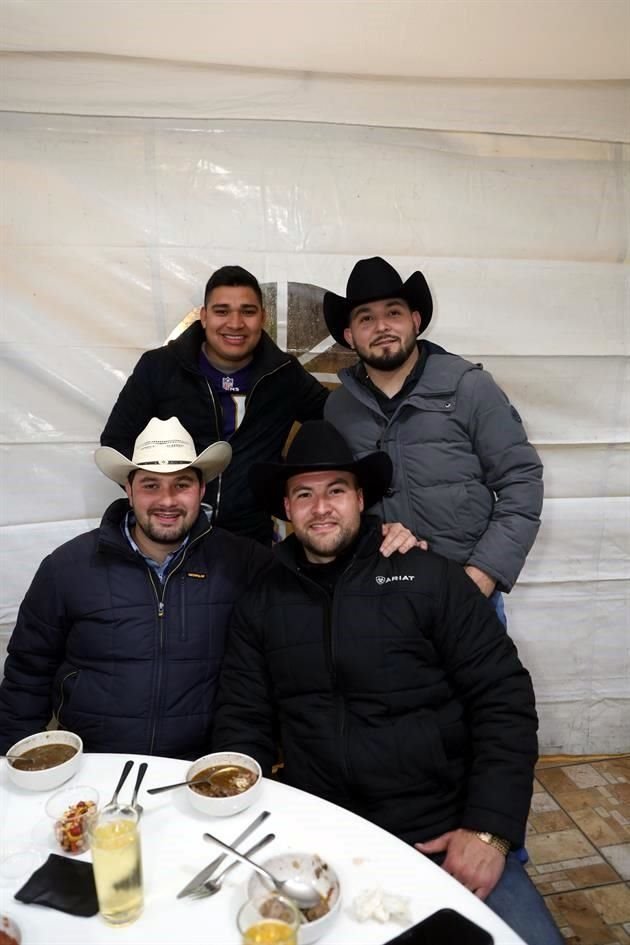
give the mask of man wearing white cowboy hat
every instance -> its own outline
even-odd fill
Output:
[[[431,342],[416,339],[430,324],[433,308],[431,293],[422,272],[415,271],[405,282],[391,265],[380,257],[359,260],[349,276],[345,298],[328,291],[322,303],[329,334],[341,345],[357,352],[359,363],[340,372],[341,388],[329,395],[324,416],[342,432],[357,457],[376,448],[386,451],[394,463],[394,479],[379,508],[387,519],[402,522],[434,550],[460,564],[505,620],[500,591],[509,591],[515,583],[539,528],[543,494],[541,461],[527,438],[520,416],[488,372]]]
[[[288,783],[352,810],[441,861],[444,869],[486,902],[531,945],[561,945],[562,937],[513,850],[522,843],[529,809],[537,750],[537,723],[531,679],[493,609],[455,563],[429,551],[412,550],[406,555],[379,556],[379,520],[362,513],[388,491],[392,473],[392,462],[383,451],[368,453],[357,460],[339,432],[327,421],[309,421],[298,432],[283,462],[252,466],[249,476],[253,493],[274,514],[292,521],[294,533],[277,546],[272,567],[243,594],[235,608],[223,666],[213,733],[213,748],[246,751],[270,773],[279,740],[284,761],[283,776]]]
[[[192,439],[175,416],[167,420],[152,419],[136,440],[132,461],[108,446],[96,450],[95,463],[106,476],[124,487],[128,496],[117,500],[106,510],[100,527],[60,546],[43,560],[23,601],[9,645],[0,695],[0,753],[25,736],[44,729],[52,717],[60,727],[80,734],[86,751],[112,751],[195,758],[207,751],[216,688],[232,605],[267,564],[271,553],[257,542],[214,528],[201,504],[206,484],[221,474],[231,459],[230,445],[219,440],[197,456]]]

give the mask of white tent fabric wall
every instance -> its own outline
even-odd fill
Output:
[[[0,623],[6,640],[24,592],[41,558],[61,542],[95,524],[107,502],[120,493],[95,470],[90,454],[124,379],[143,350],[161,343],[178,321],[197,304],[208,273],[221,264],[238,262],[278,288],[278,338],[287,339],[286,283],[299,281],[342,291],[355,258],[378,253],[390,258],[405,275],[419,267],[426,273],[437,305],[429,336],[447,348],[484,363],[515,402],[546,465],[547,496],[541,533],[518,586],[508,599],[510,629],[535,680],[544,750],[586,753],[630,749],[630,570],[628,478],[628,310],[628,146],[628,129],[608,140],[554,137],[542,94],[538,132],[533,111],[524,136],[452,130],[456,104],[437,130],[276,120],[153,118],[1,114],[4,247],[2,444],[3,470],[2,581]],[[609,91],[618,129],[617,85]],[[508,90],[499,91],[508,116]]]

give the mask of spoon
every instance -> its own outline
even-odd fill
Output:
[[[311,883],[295,879],[281,880],[275,877],[268,871],[235,849],[209,833],[203,833],[204,838],[214,842],[224,849],[228,851],[239,860],[246,863],[261,875],[271,882],[277,891],[291,899],[302,909],[310,908],[321,902],[322,896]]]
[[[183,786],[194,784],[212,783],[213,779],[217,777],[218,775],[230,770],[236,770],[236,766],[224,766],[219,770],[214,772],[210,775],[203,778],[196,777],[190,780],[186,780],[155,788],[147,789],[147,794],[158,794],[164,792]]]
[[[130,806],[136,810],[139,819],[143,812],[143,807],[137,801],[137,796],[148,767],[148,763],[144,762],[140,764],[132,797]]]
[[[118,782],[109,804],[105,806],[108,808],[116,806],[118,802],[118,795],[123,786],[134,763],[133,760],[128,760],[125,764]]]
[[[8,762],[13,766],[13,762],[19,760],[28,765],[28,767],[32,767],[35,762],[33,758],[26,758],[22,755],[17,754],[11,755],[7,754],[6,757]]]

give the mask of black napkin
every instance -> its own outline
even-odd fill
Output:
[[[36,870],[21,889],[16,893],[14,898],[24,903],[33,903],[49,907],[72,915],[86,917],[94,915],[99,911],[92,864],[51,853],[46,862]]]

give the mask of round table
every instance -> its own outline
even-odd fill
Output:
[[[244,865],[233,871],[220,892],[207,900],[175,899],[181,888],[222,851],[202,837],[206,830],[231,843],[260,810],[270,810],[271,816],[246,843],[246,847],[272,830],[277,838],[259,855],[262,860],[276,852],[299,851],[318,853],[335,867],[340,879],[343,899],[338,921],[320,941],[322,945],[370,945],[384,943],[401,932],[403,927],[395,922],[357,921],[352,915],[352,900],[363,890],[377,887],[410,898],[413,923],[446,906],[457,910],[493,934],[496,945],[524,945],[521,938],[464,887],[408,845],[360,817],[309,794],[266,779],[260,800],[246,811],[228,818],[210,818],[192,809],[184,788],[152,797],[143,789],[184,779],[189,763],[168,758],[106,754],[85,754],[80,770],[67,785],[86,784],[98,789],[102,803],[109,800],[127,756],[150,764],[139,796],[144,808],[141,826],[145,903],[143,915],[131,926],[111,929],[98,915],[88,919],[69,916],[49,908],[21,904],[12,898],[34,869],[12,880],[0,875],[0,911],[7,912],[20,924],[24,945],[138,943],[145,945],[238,945],[239,937],[235,923],[236,912],[245,898],[250,869]],[[0,762],[0,860],[20,850],[34,850],[41,864],[56,849],[50,820],[43,809],[51,792],[29,792],[18,789],[8,780],[7,761]],[[129,801],[137,770],[134,766],[120,797]],[[90,860],[89,852],[80,857]]]

